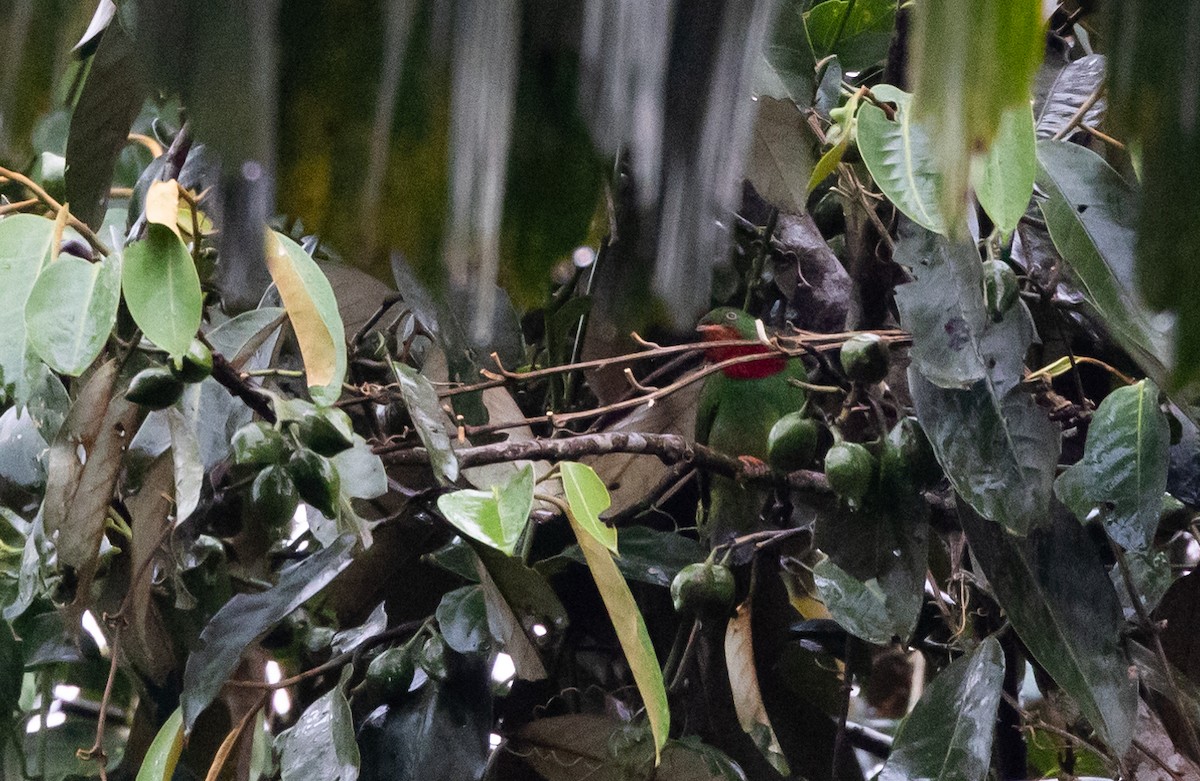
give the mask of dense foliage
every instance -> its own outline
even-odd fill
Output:
[[[1200,777],[1200,670],[1196,660],[1200,487],[1195,196],[1200,162],[1192,25],[1149,3],[852,0],[654,3],[643,0],[412,0],[282,3],[14,0],[0,31],[15,46],[0,82],[0,767],[3,778],[245,779],[967,779]]]

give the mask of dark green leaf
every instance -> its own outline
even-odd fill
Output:
[[[814,137],[802,113],[791,101],[764,96],[757,99],[757,110],[745,172],[745,176],[765,200],[789,212],[804,213],[807,201],[809,179],[815,164]]]
[[[1100,157],[1084,147],[1061,141],[1040,141],[1037,149],[1039,166],[1038,185],[1048,196],[1040,205],[1055,246],[1081,284],[1086,301],[1106,330],[1161,388],[1168,382],[1171,362],[1170,318],[1152,315],[1134,286],[1134,223],[1137,207],[1137,193]]]
[[[1108,746],[1121,756],[1129,748],[1136,720],[1137,688],[1121,645],[1123,621],[1119,603],[1097,549],[1083,528],[1061,508],[1056,508],[1051,524],[1032,530],[1026,539],[1017,538],[960,503],[959,516],[972,553],[1001,607],[1031,655],[1071,697]]]
[[[1117,389],[1105,397],[1093,416],[1088,432],[1083,459],[1066,470],[1055,482],[1055,493],[1081,521],[1088,521],[1093,510],[1099,510],[1099,518],[1113,540],[1127,550],[1142,551],[1150,546],[1157,528],[1166,489],[1170,434],[1166,417],[1159,408],[1159,391],[1152,381],[1144,380],[1133,385]]]
[[[174,358],[186,353],[200,326],[203,308],[200,281],[193,261],[180,237],[167,226],[151,222],[147,228],[146,238],[125,247],[122,275],[122,288],[130,313],[147,338]]]
[[[763,47],[763,56],[755,76],[753,91],[756,96],[790,100],[802,109],[811,105],[815,88],[814,79],[814,69],[815,61],[804,22],[804,11],[805,3],[800,0],[787,0],[781,4],[773,30],[768,33],[768,41]]]
[[[996,638],[988,638],[971,654],[957,660],[937,674],[896,733],[893,749],[879,777],[879,781],[907,781],[911,779],[930,779],[934,781],[983,781],[987,776],[991,761],[991,747],[995,730],[995,716],[1001,696],[1005,666],[1003,652]]]
[[[296,781],[319,778],[331,781],[355,781],[359,775],[360,758],[351,711],[342,688],[353,669],[348,666],[344,671],[341,682],[306,708],[295,725],[280,734],[274,741],[280,757],[280,769],[283,781]]]
[[[451,447],[446,414],[442,409],[435,390],[429,382],[413,368],[403,364],[393,362],[392,366],[412,422],[429,454],[436,475],[442,484],[450,484],[457,480],[459,471],[457,459]]]
[[[831,54],[837,55],[844,69],[851,71],[860,71],[878,63],[886,57],[891,39],[897,4],[891,0],[826,0],[813,6],[805,15],[806,26],[815,57],[821,59]]]
[[[451,652],[451,676],[444,682],[432,681],[398,707],[382,707],[371,714],[360,729],[359,738],[362,765],[360,781],[424,781],[435,778],[456,779],[478,779],[482,777],[489,756],[488,736],[493,727],[492,703],[488,668],[481,657],[461,657]]]
[[[5,336],[0,341],[0,386],[6,395],[18,404],[24,404],[31,394],[36,368],[37,358],[27,343],[25,313],[27,300],[39,274],[49,261],[55,226],[53,221],[31,215],[16,214],[0,220],[0,332]]]
[[[54,371],[73,376],[79,376],[100,353],[115,323],[120,296],[121,258],[116,254],[94,264],[72,255],[64,254],[43,269],[29,294],[25,311],[25,325],[31,347]]]
[[[936,233],[946,233],[946,221],[943,215],[942,192],[942,176],[937,167],[937,158],[926,128],[913,120],[910,95],[890,85],[883,84],[873,88],[872,93],[877,100],[896,104],[895,120],[889,120],[880,107],[867,103],[857,113],[857,142],[860,153],[873,179],[885,196],[904,214],[923,227]]]
[[[679,534],[658,531],[641,526],[624,527],[620,534],[621,555],[615,560],[623,576],[627,579],[667,588],[676,574],[687,565],[703,561],[709,555],[706,547],[694,540]],[[572,545],[557,556],[538,562],[538,571],[555,572],[565,559],[584,564],[583,554],[577,545]]]
[[[1124,554],[1137,597],[1146,611],[1153,611],[1175,580],[1175,573],[1172,568],[1170,557],[1167,551],[1154,549],[1143,551],[1129,551]],[[1119,567],[1114,566],[1110,571],[1110,577],[1121,601],[1126,617],[1132,619],[1137,615]]]
[[[7,621],[0,621],[0,730],[4,736],[0,741],[0,766],[2,766],[5,749],[8,745],[14,720],[13,714],[19,712],[24,664],[21,646],[14,636],[12,628]]]
[[[366,639],[387,629],[388,618],[384,603],[380,602],[371,612],[367,619],[361,625],[338,631],[333,636],[331,646],[334,654],[339,654],[356,649]]]
[[[1102,83],[1105,75],[1105,56],[1098,54],[1090,54],[1055,68],[1047,60],[1036,79],[1034,109],[1037,139],[1048,139],[1062,130],[1077,112]],[[1082,120],[1083,125],[1096,126],[1104,115],[1105,101],[1100,98],[1088,109]]]
[[[181,698],[185,728],[190,731],[200,713],[211,703],[229,675],[236,667],[244,650],[260,636],[323,588],[351,562],[350,553],[357,541],[352,535],[342,535],[331,545],[301,562],[281,572],[277,584],[265,592],[236,595],[210,620],[201,634],[198,647],[189,655],[184,672],[184,688]]]
[[[103,34],[71,116],[66,151],[66,200],[75,216],[94,229],[99,227],[104,218],[114,171],[120,153],[128,143],[128,134],[149,92],[138,67],[136,45],[119,17],[109,23]]]
[[[1000,397],[995,396],[983,381],[966,390],[941,389],[926,380],[911,366],[908,374],[911,391],[919,420],[930,441],[939,462],[957,492],[983,516],[1020,535],[1047,520],[1060,445],[1059,430],[1027,394],[1017,387]]]
[[[478,584],[459,588],[444,594],[435,613],[439,628],[447,645],[461,653],[475,653],[486,652],[492,643],[483,589]]]
[[[995,395],[1003,395],[1022,380],[1025,354],[1033,338],[1032,323],[1024,306],[1013,307],[999,323],[993,320],[984,301],[984,282],[980,256],[973,242],[951,240],[915,227],[911,233],[902,237],[894,253],[896,262],[910,269],[915,281],[896,287],[895,296],[903,327],[913,334],[912,358],[914,367],[924,379],[942,388],[965,389],[986,378]]]

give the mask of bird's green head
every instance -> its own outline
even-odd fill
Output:
[[[756,339],[758,336],[755,318],[744,311],[733,307],[720,307],[709,312],[698,323],[697,329],[703,336],[706,341],[716,341],[738,339]]]

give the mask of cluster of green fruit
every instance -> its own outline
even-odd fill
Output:
[[[213,355],[208,346],[196,337],[192,342],[185,354],[169,362],[168,366],[157,366],[145,369],[134,376],[125,394],[128,400],[150,410],[166,409],[179,401],[186,385],[201,382],[212,374],[213,366]]]
[[[248,424],[237,431],[232,440],[234,464],[259,470],[249,486],[245,508],[248,514],[269,527],[283,526],[293,517],[301,499],[329,518],[336,517],[340,491],[340,475],[331,458],[353,446],[353,431],[349,416],[341,409],[329,407],[313,407],[305,410],[299,419],[272,425],[259,421]]]
[[[836,427],[831,428],[832,444],[824,453],[822,468],[833,491],[853,505],[861,502],[878,478],[881,459],[902,462],[911,475],[920,472],[928,480],[932,474],[940,475],[929,444],[914,418],[903,418],[879,442],[864,444],[846,440]],[[817,458],[824,435],[820,423],[801,410],[785,414],[773,425],[768,438],[768,460],[773,468],[787,472],[809,468]],[[839,358],[843,372],[852,382],[867,386],[875,385],[886,377],[890,362],[886,343],[876,334],[865,333],[853,336],[842,345]]]

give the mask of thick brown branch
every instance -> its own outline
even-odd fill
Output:
[[[656,457],[665,464],[687,462],[713,473],[745,480],[762,480],[787,484],[796,489],[827,492],[831,490],[823,473],[806,470],[799,470],[786,475],[774,472],[748,474],[743,461],[673,434],[649,434],[625,432],[606,432],[562,438],[499,443],[458,449],[456,453],[461,468],[521,460],[574,460],[584,457],[615,453],[641,454]],[[396,450],[377,448],[386,464],[429,464],[429,452],[423,448]]]

